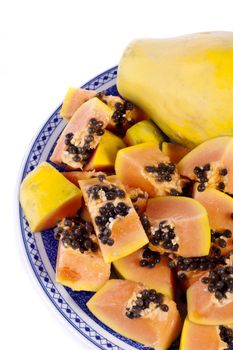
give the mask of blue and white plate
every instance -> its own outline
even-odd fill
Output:
[[[19,204],[18,211],[21,236],[29,264],[45,295],[49,299],[51,304],[56,312],[65,319],[68,325],[94,349],[109,350],[133,350],[137,349],[150,350],[138,343],[130,340],[118,334],[95,318],[87,308],[86,303],[93,294],[90,292],[75,292],[55,282],[55,268],[57,252],[57,242],[53,236],[53,230],[47,230],[35,235],[31,233],[26,219]],[[20,176],[20,184],[25,176],[37,166],[41,161],[48,161],[57,140],[66,123],[60,116],[61,105],[52,115],[44,125],[36,136],[25,159]],[[94,78],[84,85],[83,87],[87,89],[100,91],[107,90],[108,94],[119,95],[116,86],[117,67],[113,67]],[[173,347],[172,350],[177,350],[177,347]]]

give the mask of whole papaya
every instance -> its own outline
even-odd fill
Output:
[[[222,135],[233,135],[233,32],[205,32],[168,39],[144,39],[132,41],[126,49],[119,64],[117,87],[123,97],[133,102],[148,114],[162,130],[166,134],[172,139],[185,146],[192,148],[210,138]]]

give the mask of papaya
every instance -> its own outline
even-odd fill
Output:
[[[189,318],[186,318],[183,326],[181,338],[180,346],[179,350],[213,350],[230,349],[233,342],[233,324],[226,327],[221,325],[217,326],[200,325],[190,322]]]
[[[225,325],[233,323],[233,265],[227,265],[225,266],[218,266],[213,270],[207,273],[196,282],[189,287],[187,291],[187,301],[188,317],[191,322],[207,325]]]
[[[150,249],[162,252],[171,252],[186,257],[195,257],[204,256],[209,254],[211,237],[210,234],[210,228],[206,209],[197,201],[191,198],[181,197],[165,196],[163,197],[158,197],[148,200],[147,209],[146,207],[145,215],[148,221],[147,228],[147,232],[149,236],[150,244]]]
[[[113,111],[110,121],[108,125],[108,129],[116,133],[124,134],[126,130],[134,124],[142,120],[148,119],[148,116],[141,110],[136,106],[131,103],[131,102],[123,100],[120,96],[105,95],[104,93],[100,93],[99,98],[110,107]]]
[[[64,99],[60,113],[60,114],[63,118],[67,120],[71,119],[71,118],[77,109],[85,102],[96,95],[95,91],[78,88],[76,88],[70,87],[67,92]]]
[[[176,144],[169,142],[163,142],[162,145],[162,151],[165,155],[169,157],[172,163],[177,164],[188,152],[189,154],[190,149],[186,147]]]
[[[175,302],[170,299],[166,296],[153,289],[149,289],[142,284],[131,281],[123,280],[117,280],[111,279],[87,302],[87,306],[94,315],[102,322],[115,331],[127,337],[143,344],[157,350],[167,350],[179,334],[181,327],[181,320]]]
[[[201,277],[208,271],[212,270],[219,265],[225,265],[225,258],[222,256],[217,256],[207,255],[209,256],[195,257],[191,257],[185,258],[180,256],[172,259],[169,263],[170,268],[176,268],[177,272],[177,276],[181,286],[183,290],[186,290]]]
[[[148,239],[138,216],[134,208],[129,196],[126,192],[125,188],[116,176],[109,176],[103,179],[96,178],[87,180],[80,180],[79,184],[82,191],[85,203],[88,208],[99,243],[105,262],[111,262],[121,258],[132,253],[143,246],[148,243]]]
[[[82,203],[81,209],[79,210],[79,214],[81,218],[87,222],[90,222],[91,224],[91,219],[88,209],[85,204],[86,203]]]
[[[166,295],[173,300],[174,294],[174,276],[172,270],[168,266],[168,257],[160,255],[160,253],[151,251],[148,247],[142,248],[131,254],[112,263],[119,276],[124,279],[142,283],[151,288],[155,289],[160,292]]]
[[[65,215],[75,215],[81,206],[82,197],[82,193],[76,186],[71,183],[51,165],[47,161],[40,164],[31,172],[25,177],[20,187],[20,202],[25,215],[29,223],[30,229],[33,232],[44,230],[52,227],[56,225],[58,220],[62,219]]]
[[[147,192],[142,191],[140,188],[134,188],[126,186],[125,187],[126,191],[129,195],[135,209],[139,215],[143,213],[145,210],[147,205],[148,197],[148,196]]]
[[[228,254],[233,248],[233,239],[232,235],[233,231],[233,198],[226,194],[217,190],[212,188],[208,188],[203,192],[199,192],[197,189],[198,185],[195,184],[193,193],[193,197],[203,205],[207,209],[211,229],[212,229],[211,235],[212,245],[216,246],[217,248],[216,252],[221,251],[221,254],[224,255]]]
[[[56,267],[56,282],[60,283],[71,288],[72,290],[77,291],[83,290],[88,291],[97,291],[110,278],[110,264],[104,262],[102,255],[99,249],[93,227],[91,224],[77,216],[75,217],[66,217],[60,222],[55,232],[55,236],[59,241],[58,253]]]
[[[106,174],[100,171],[97,172],[93,170],[94,171],[72,171],[62,172],[63,176],[68,180],[74,184],[79,187],[79,180],[83,180],[91,178],[94,178],[100,176],[105,176]]]
[[[129,146],[131,146],[142,143],[149,142],[154,142],[154,143],[159,145],[160,146],[164,139],[164,137],[162,133],[159,129],[152,121],[148,120],[144,120],[140,122],[139,122],[132,126],[128,129],[124,138],[125,143]]]
[[[125,50],[121,59],[118,70],[117,87],[121,95],[134,103],[150,116],[160,129],[173,140],[182,145],[192,148],[208,139],[222,135],[233,135],[233,73],[231,63],[233,59],[233,32],[203,32],[167,39],[141,39],[132,41]]]
[[[99,143],[91,158],[87,164],[84,169],[87,170],[100,170],[109,171],[114,169],[115,161],[116,156],[118,151],[119,150],[125,147],[125,144],[121,138],[115,135],[111,132],[106,130]]]
[[[148,119],[144,112],[135,106],[130,102],[124,100],[118,96],[106,95],[106,91],[98,92],[91,90],[87,90],[79,88],[75,88],[71,87],[67,92],[60,113],[63,118],[67,120],[71,119],[76,110],[85,102],[94,97],[96,97],[106,104],[111,108],[112,112],[111,118],[108,125],[108,128],[113,131],[123,133],[133,124],[141,120]]]
[[[150,197],[159,196],[169,194],[173,191],[180,193],[182,190],[183,183],[178,173],[174,164],[170,162],[169,158],[163,154],[157,145],[151,142],[148,142],[124,148],[118,151],[115,164],[115,169],[117,177],[126,185],[130,187],[140,188],[144,191],[147,192]]]
[[[219,137],[206,141],[198,146],[190,152],[178,163],[177,167],[181,175],[187,177],[192,180],[199,181],[198,191],[204,191],[206,187],[212,187],[228,193],[233,193],[233,164],[231,158],[233,150],[233,137]]]
[[[86,165],[93,151],[99,143],[112,114],[112,110],[105,104],[95,97],[94,97],[81,105],[76,111],[63,131],[57,142],[56,146],[51,156],[50,160],[55,163],[60,165],[64,165],[72,169],[82,169],[84,165]]]

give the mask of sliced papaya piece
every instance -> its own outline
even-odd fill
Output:
[[[66,217],[60,222],[55,231],[55,237],[59,240],[59,244],[56,268],[56,281],[76,291],[82,290],[89,291],[96,291],[110,278],[110,264],[104,262],[103,258],[97,243],[97,239],[92,225],[79,217]]]
[[[150,241],[150,248],[162,252],[171,252],[186,257],[195,257],[208,255],[210,248],[210,228],[206,209],[198,202],[192,198],[180,197],[166,196],[149,199],[145,213],[145,218],[141,220],[145,225],[144,220],[147,219],[147,230]]]
[[[85,102],[96,95],[96,91],[89,90],[78,88],[76,88],[70,87],[67,92],[64,99],[60,113],[60,114],[63,118],[67,120],[71,119],[71,118],[77,109]]]
[[[215,256],[207,255],[209,256],[195,257],[187,257],[185,258],[180,256],[173,259],[169,263],[169,267],[176,268],[177,272],[177,276],[181,286],[183,290],[187,289],[208,271],[212,270],[219,265],[225,264],[225,258],[222,256]]]
[[[126,146],[125,145],[125,144],[121,138],[106,130],[99,143],[95,151],[87,165],[85,166],[85,170],[100,170],[109,171],[113,169],[114,169],[115,159],[118,151]]]
[[[100,176],[105,176],[106,174],[102,172],[97,172],[93,170],[94,171],[69,171],[61,173],[64,175],[65,179],[66,178],[71,182],[77,186],[79,187],[79,180],[83,180],[91,178],[94,178]]]
[[[140,109],[128,101],[123,100],[121,97],[117,96],[107,95],[109,96],[103,95],[98,97],[104,102],[111,108],[112,108],[113,112],[108,128],[113,131],[120,134],[125,133],[126,130],[134,124],[142,120],[148,119],[148,116]]]
[[[142,121],[137,123],[128,129],[124,138],[125,143],[129,146],[131,146],[142,143],[149,142],[153,142],[158,145],[160,146],[164,139],[164,137],[161,131],[160,130],[152,121],[148,120],[144,120]]]
[[[55,148],[50,159],[55,163],[65,165],[72,169],[82,169],[84,165],[86,165],[93,151],[99,143],[104,133],[104,130],[109,122],[112,112],[112,110],[105,104],[95,97],[94,97],[80,106],[73,115],[66,127],[64,129],[58,140]]]
[[[36,232],[50,228],[56,225],[57,221],[67,215],[75,215],[79,208],[81,207],[82,193],[76,186],[71,183],[51,165],[47,162],[43,162],[37,166],[34,170],[27,175],[20,186],[20,202],[32,232]]]
[[[233,325],[228,325],[227,327],[223,326],[216,326],[200,325],[190,322],[188,318],[186,318],[183,326],[180,345],[180,350],[211,350],[230,349],[233,339]]]
[[[233,266],[225,266],[219,266],[205,275],[187,289],[187,298],[188,316],[189,320],[195,323],[209,325],[218,325],[220,324],[225,325],[233,323]]]
[[[168,266],[168,257],[160,255],[160,253],[151,251],[149,248],[141,248],[135,252],[125,257],[114,262],[113,264],[119,276],[127,280],[135,281],[136,282],[140,282],[146,285],[150,288],[156,289],[157,291],[163,293],[173,300],[174,292],[174,276],[172,270]]]
[[[90,310],[98,319],[111,328],[122,335],[158,350],[166,350],[176,338],[179,334],[181,327],[181,320],[175,302],[162,294],[157,292],[153,289],[149,289],[142,284],[130,281],[122,280],[117,280],[111,279],[88,301],[87,305]],[[135,302],[140,303],[141,306],[136,309]]]
[[[90,214],[94,228],[98,238],[100,247],[105,261],[107,262],[111,262],[121,258],[135,251],[148,243],[148,239],[142,226],[139,218],[133,206],[129,196],[126,192],[124,187],[116,176],[109,176],[101,181],[97,178],[86,180],[80,180],[79,182],[84,198],[85,202]]]
[[[176,169],[175,165],[171,163],[169,158],[162,153],[158,146],[151,142],[149,143],[144,143],[129,147],[127,147],[119,151],[116,158],[115,167],[116,174],[121,181],[126,185],[130,187],[140,188],[148,193],[150,197],[165,195],[174,192],[178,193],[182,192],[183,183]]]
[[[70,87],[64,99],[60,114],[65,119],[69,120],[80,106],[91,98],[96,97],[110,107],[112,111],[112,116],[108,125],[108,128],[116,132],[123,133],[131,126],[135,123],[144,119],[148,119],[148,116],[141,110],[130,102],[124,100],[118,96],[106,95],[105,91],[99,92],[92,90],[87,90],[79,88]]]
[[[193,180],[200,182],[198,189],[200,192],[205,190],[206,187],[212,187],[231,194],[233,193],[233,164],[231,159],[233,150],[233,137],[218,137],[206,141],[201,144],[188,153],[178,164],[178,169],[180,174]]]
[[[225,255],[230,252],[233,248],[233,239],[232,235],[233,231],[233,198],[228,195],[217,190],[212,188],[208,188],[203,192],[198,192],[198,186],[199,185],[195,184],[193,193],[193,197],[203,205],[206,209],[208,213],[209,220],[212,231],[211,237],[213,246],[217,247],[216,254],[221,250],[221,254]]]
[[[140,188],[134,188],[126,186],[125,187],[126,191],[129,195],[134,207],[138,214],[142,214],[146,209],[147,202],[148,200],[148,196],[147,192],[142,191]]]
[[[177,164],[184,156],[190,152],[190,149],[186,147],[176,144],[169,142],[163,142],[162,145],[162,151],[165,155],[169,157],[172,163]]]

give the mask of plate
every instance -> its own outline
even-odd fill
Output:
[[[28,263],[45,296],[53,307],[56,313],[62,317],[66,322],[75,332],[79,336],[90,346],[94,349],[109,350],[133,350],[137,349],[150,350],[138,343],[130,340],[118,334],[95,318],[87,308],[86,303],[93,294],[90,292],[76,292],[55,282],[55,268],[57,252],[57,242],[53,236],[53,230],[47,230],[35,235],[31,233],[26,219],[23,213],[17,197],[20,233]],[[21,183],[25,176],[43,161],[48,161],[53,150],[56,142],[66,123],[60,116],[60,112],[61,106],[59,106],[43,126],[34,139],[25,158],[20,175],[19,184]],[[119,95],[116,86],[117,67],[113,67],[92,79],[82,87],[86,89],[99,91],[106,90],[108,94]],[[170,350],[179,350],[174,345]]]

